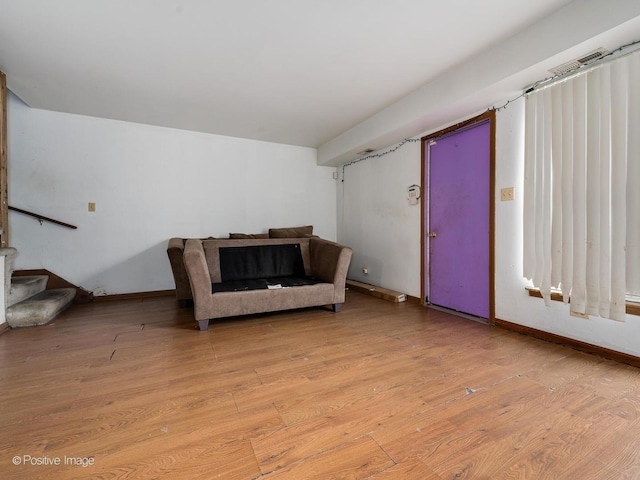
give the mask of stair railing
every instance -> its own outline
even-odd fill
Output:
[[[40,223],[42,225],[44,221],[50,222],[67,228],[73,229],[77,229],[78,227],[49,217],[25,210],[10,206],[7,206],[9,210],[13,211],[33,217],[37,219]]]

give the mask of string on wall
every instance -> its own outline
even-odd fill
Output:
[[[374,158],[379,158],[395,152],[403,146],[408,143],[421,142],[421,138],[405,138],[400,142],[393,147],[383,151],[375,153],[370,154],[351,161],[347,163],[342,165],[342,182],[344,182],[345,167],[353,165],[363,161],[368,160]]]
[[[547,85],[563,78],[575,75],[581,71],[588,71],[607,60],[611,57],[623,51],[640,43],[640,39],[621,46],[601,56],[597,60],[587,64],[579,66],[571,70],[553,75],[533,83],[530,87],[526,88],[521,94],[514,98],[509,100],[504,104],[498,107],[494,106],[490,107],[487,111],[500,111],[504,109],[510,104],[525,96],[539,88]]]

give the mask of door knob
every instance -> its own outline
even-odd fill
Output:
[[[429,232],[428,235],[429,238],[434,238],[438,235],[434,232]]]

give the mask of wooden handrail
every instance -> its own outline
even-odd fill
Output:
[[[41,225],[43,221],[47,221],[53,223],[72,229],[76,229],[79,227],[57,220],[35,213],[14,207],[8,205],[8,209],[13,211],[37,218],[40,221]]]

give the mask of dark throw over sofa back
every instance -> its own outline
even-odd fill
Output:
[[[257,279],[266,279],[282,277],[305,277],[305,272],[300,244],[278,244],[276,245],[264,245],[225,247],[219,249],[220,267],[221,282]]]

